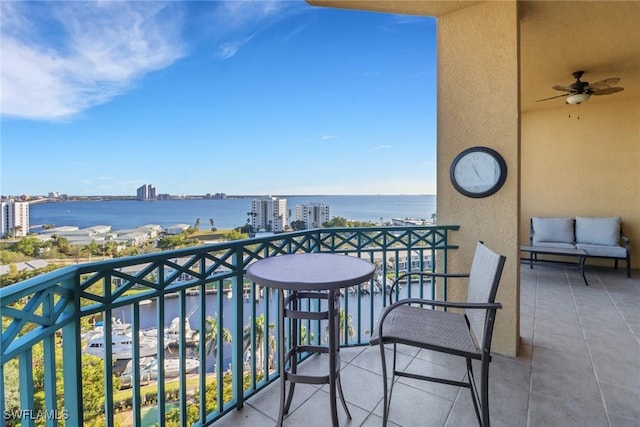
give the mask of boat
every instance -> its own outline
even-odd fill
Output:
[[[158,361],[156,357],[146,357],[140,359],[140,366],[139,370],[140,376],[140,384],[145,385],[152,381],[157,380],[158,376]],[[180,374],[180,358],[168,358],[164,360],[164,378],[167,379],[178,377]],[[121,387],[126,388],[131,387],[131,381],[133,369],[132,361],[129,361],[124,370],[120,376],[122,383]],[[185,374],[192,373],[199,369],[200,363],[198,359],[194,358],[185,358]]]
[[[131,324],[127,323],[123,323],[120,319],[113,317],[111,325],[111,330],[113,335],[126,335],[131,333]],[[94,322],[92,329],[82,334],[81,338],[85,341],[89,341],[92,338],[98,335],[102,335],[104,332],[104,322],[101,320]]]
[[[133,341],[131,334],[112,334],[112,344],[111,348],[113,360],[121,360],[132,359]],[[103,358],[105,357],[105,336],[103,332],[99,332],[89,338],[88,343],[83,352],[89,354]],[[157,339],[154,337],[140,334],[139,343],[139,357],[145,357],[157,355]]]
[[[180,317],[174,317],[169,326],[164,329],[164,341],[165,345],[174,347],[179,345],[180,341]],[[184,330],[185,336],[184,343],[188,346],[197,346],[200,340],[200,334],[198,330],[192,329],[188,317],[184,321]],[[144,336],[157,338],[158,330],[155,328],[151,328],[140,331]]]
[[[178,346],[180,342],[180,317],[175,317],[171,322],[169,327],[166,328],[164,334],[166,343],[171,346]],[[200,340],[200,332],[191,328],[189,317],[187,316],[184,321],[184,343],[188,346],[197,346]]]

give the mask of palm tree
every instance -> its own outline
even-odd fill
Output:
[[[232,342],[232,336],[229,330],[225,328],[219,328],[218,319],[215,317],[207,316],[205,320],[205,330],[204,341],[206,344],[206,351],[207,355],[214,354],[217,352],[218,338],[218,333],[221,329],[222,336],[222,340],[224,343],[228,343]]]
[[[116,254],[118,250],[118,246],[116,242],[114,241],[108,241],[103,247],[103,255],[107,256],[111,258]]]
[[[348,336],[351,338],[355,336],[356,332],[354,327],[352,323],[352,316],[350,313],[347,317],[344,309],[340,307],[339,312],[339,323],[338,327],[340,332],[340,337],[339,341],[342,342],[346,340],[344,335],[345,329],[345,324],[346,322]],[[325,328],[325,333],[326,331],[328,337],[328,324]]]
[[[209,219],[211,227],[211,231],[216,231],[215,224],[215,222],[213,218],[211,218]]]
[[[199,230],[200,224],[200,218],[197,218],[195,224],[194,228],[197,230]]]
[[[263,313],[255,319],[254,325],[255,347],[253,354],[256,354],[256,365],[259,369],[263,366],[264,356],[264,350],[263,346],[265,333],[265,315]],[[249,324],[245,326],[243,333],[243,343],[244,341],[243,353],[246,354],[251,348],[251,328],[252,320],[249,318]],[[273,366],[274,362],[273,357],[275,355],[276,341],[272,333],[268,332],[269,337],[269,367]],[[268,331],[270,331],[275,328],[275,324],[271,322],[268,326]]]

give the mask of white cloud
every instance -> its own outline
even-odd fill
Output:
[[[331,140],[336,139],[339,137],[335,135],[323,135],[321,138],[321,140]]]
[[[233,0],[229,1],[220,2],[217,14],[221,23],[229,28],[243,28],[249,26],[255,25],[266,19],[274,17],[280,17],[292,10],[299,7],[301,2],[297,2],[278,0],[244,1]]]
[[[375,151],[382,150],[387,150],[392,148],[392,145],[379,145],[374,147],[371,149]]]
[[[245,39],[231,42],[224,42],[219,46],[217,55],[216,56],[221,59],[224,60],[228,59],[236,55],[237,52],[247,43],[253,38],[253,34]]]
[[[44,120],[61,120],[108,101],[124,92],[146,73],[165,68],[183,55],[180,39],[178,35],[181,20],[172,3],[150,2],[2,2],[0,15],[2,31],[2,63],[0,79],[2,89],[0,108],[3,116]]]
[[[216,8],[212,10],[212,15],[208,17],[212,31],[217,36],[219,44],[216,51],[216,57],[223,60],[231,58],[254,37],[255,33],[263,30],[295,14],[306,12],[312,10],[302,1],[295,1],[275,0],[247,1],[232,0],[228,1],[216,2]],[[293,30],[284,38],[287,40],[293,37],[306,28],[304,25]]]

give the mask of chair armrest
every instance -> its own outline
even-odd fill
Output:
[[[443,301],[417,298],[408,298],[396,302],[385,308],[378,322],[378,335],[382,340],[382,329],[384,321],[390,312],[401,306],[411,304],[430,305],[436,307],[471,309],[497,310],[502,308],[502,303],[478,303],[456,302]]]
[[[395,289],[400,281],[406,277],[415,275],[422,276],[436,277],[449,278],[468,278],[470,273],[439,273],[431,272],[416,271],[404,273],[398,276],[393,282],[391,288],[389,292],[389,303],[393,305],[392,297]]]

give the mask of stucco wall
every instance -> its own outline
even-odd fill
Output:
[[[631,239],[632,253],[632,267],[640,268],[640,99],[617,100],[614,95],[595,97],[580,106],[559,104],[558,108],[524,113],[522,117],[521,212],[520,242],[528,242],[529,218],[533,216],[621,216],[623,220],[623,232]],[[600,261],[606,263],[611,266],[612,261]]]
[[[454,233],[453,242],[461,247],[449,258],[449,272],[468,272],[477,240],[481,240],[493,250],[507,257],[497,299],[504,307],[498,314],[492,350],[503,354],[516,355],[519,339],[519,264],[518,260],[519,194],[519,106],[518,29],[517,6],[515,2],[490,2],[480,4],[442,16],[438,20],[438,205],[438,222],[442,224],[461,224],[460,232]],[[499,151],[506,161],[508,169],[507,181],[499,192],[487,198],[477,199],[468,198],[456,192],[449,179],[449,166],[459,152],[471,146],[487,146]],[[448,287],[450,299],[464,299],[467,291],[452,284]]]

